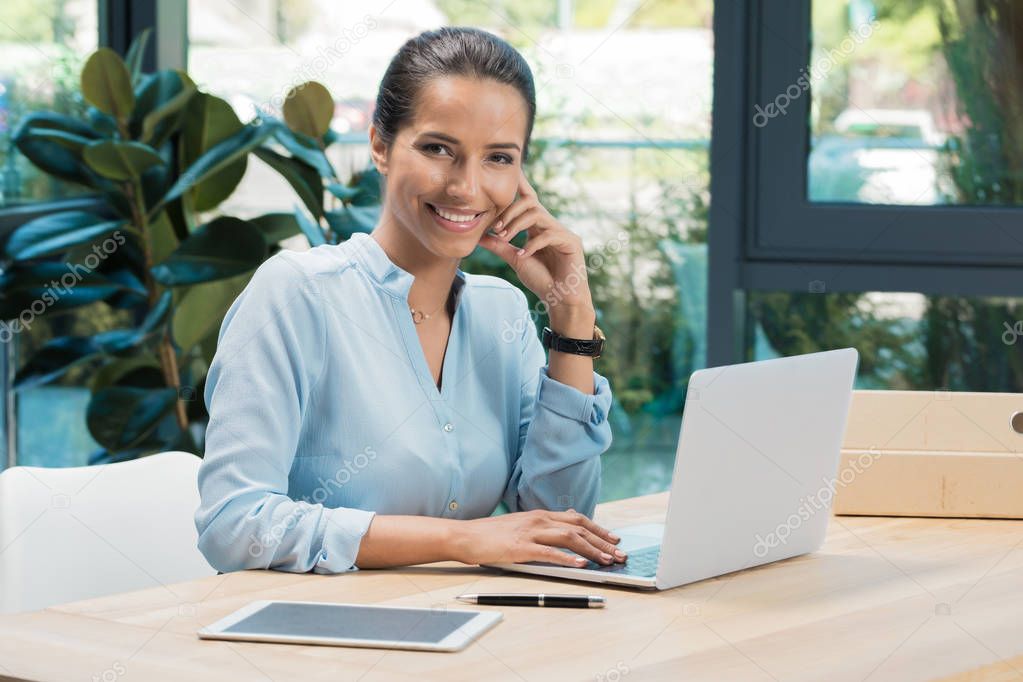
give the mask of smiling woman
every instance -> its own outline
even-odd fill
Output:
[[[372,159],[385,179],[382,214],[372,234],[358,233],[340,245],[325,244],[302,253],[280,252],[261,265],[225,317],[204,392],[210,418],[199,482],[201,504],[195,515],[200,548],[212,565],[223,571],[257,568],[326,573],[454,559],[471,564],[537,560],[569,565],[623,561],[615,536],[591,520],[600,488],[600,456],[611,445],[611,386],[592,366],[600,351],[594,313],[580,238],[560,224],[539,202],[522,169],[536,110],[532,73],[522,56],[497,36],[473,28],[444,28],[414,37],[397,52],[381,82],[370,138]],[[462,272],[458,264],[479,245],[512,266],[522,283],[550,305],[551,335],[579,342],[555,346],[547,360],[523,292],[504,279]],[[521,230],[529,237],[521,251],[508,242]],[[491,516],[502,500],[512,513]]]

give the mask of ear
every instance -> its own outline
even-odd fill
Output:
[[[388,171],[387,148],[377,131],[374,124],[371,124],[368,131],[370,143],[370,151],[373,162],[380,174],[386,176]]]

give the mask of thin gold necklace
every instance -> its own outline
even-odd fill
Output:
[[[449,295],[443,304],[431,313],[426,314],[419,310],[414,309],[410,304],[409,310],[412,315],[413,322],[418,325],[429,319],[447,305],[450,300],[450,290]]]

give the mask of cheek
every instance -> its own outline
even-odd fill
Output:
[[[500,210],[504,210],[514,201],[517,188],[517,178],[507,177],[496,178],[491,186],[489,192],[493,202]]]

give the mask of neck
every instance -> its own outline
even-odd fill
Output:
[[[414,279],[408,295],[408,303],[418,310],[422,309],[428,313],[442,307],[449,294],[455,278],[460,259],[438,256],[427,249],[406,230],[386,217],[386,207],[380,221],[371,234],[394,264],[411,274]]]

